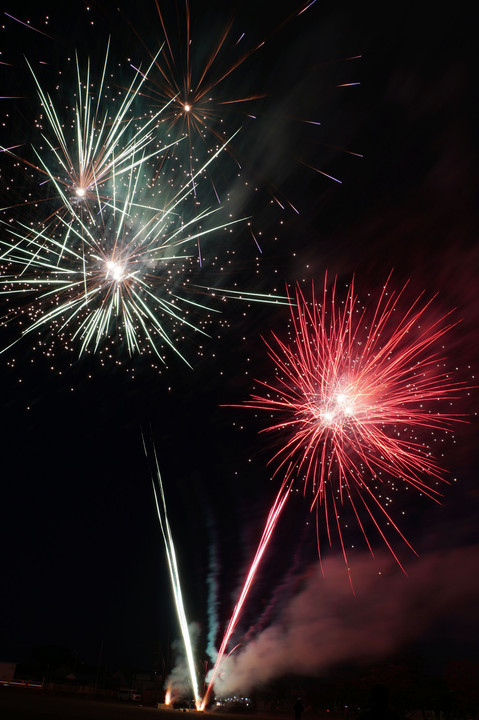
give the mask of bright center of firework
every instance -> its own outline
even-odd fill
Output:
[[[80,198],[84,197],[86,193],[86,190],[82,187],[77,187],[75,191],[76,195]]]
[[[124,267],[119,263],[111,260],[106,262],[107,272],[107,279],[110,275],[117,283],[121,281],[125,278],[125,274]]]
[[[345,415],[351,415],[353,412],[353,408],[351,399],[346,395],[341,393],[336,396],[336,404],[341,411]]]
[[[311,410],[313,415],[323,426],[332,426],[336,427],[341,425],[351,419],[354,414],[355,410],[352,398],[344,393],[340,392],[329,397],[324,398],[323,402],[316,400]]]
[[[186,103],[185,105],[184,103],[184,108],[185,112],[189,112],[191,110],[191,106],[190,105]]]

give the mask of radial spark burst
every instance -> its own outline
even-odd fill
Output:
[[[288,342],[274,335],[268,349],[277,371],[274,382],[260,382],[263,391],[253,395],[246,405],[278,418],[263,431],[276,434],[281,446],[272,459],[276,466],[275,474],[283,473],[283,488],[299,481],[311,495],[311,508],[316,510],[318,538],[324,529],[330,542],[335,527],[347,561],[341,516],[348,504],[371,550],[365,527],[372,524],[395,554],[382,526],[390,525],[408,542],[392,518],[388,509],[390,492],[399,486],[410,486],[435,499],[439,496],[438,484],[446,475],[435,457],[433,449],[437,432],[448,432],[459,418],[444,407],[459,395],[460,383],[453,381],[447,370],[440,341],[453,325],[448,316],[433,320],[429,314],[431,301],[425,303],[420,295],[409,307],[404,307],[405,287],[397,293],[386,283],[376,304],[360,305],[352,283],[343,302],[337,296],[336,283],[328,290],[326,277],[321,302],[316,299],[313,286],[311,302],[297,286],[295,300],[290,300],[292,339]]]
[[[211,311],[194,299],[198,289],[188,288],[188,274],[191,263],[189,248],[197,239],[233,223],[222,220],[216,226],[209,218],[220,210],[197,211],[186,217],[185,201],[192,187],[182,185],[176,190],[168,186],[170,197],[160,211],[158,197],[143,181],[143,166],[131,168],[121,183],[113,182],[113,201],[98,204],[96,213],[82,214],[71,208],[72,214],[68,221],[62,218],[41,227],[32,234],[30,226],[20,222],[2,222],[5,239],[0,237],[2,269],[0,292],[11,306],[6,319],[18,319],[23,326],[22,335],[38,332],[55,336],[67,346],[78,346],[80,355],[87,350],[95,352],[110,340],[125,343],[129,354],[146,350],[162,359],[167,346],[183,358],[177,342],[179,332],[188,330],[207,334],[189,319],[192,309]]]
[[[182,146],[193,176],[195,166],[225,142],[226,137],[239,127],[245,130],[257,119],[257,101],[268,96],[263,88],[257,89],[255,68],[251,60],[269,40],[296,17],[303,14],[315,1],[292,8],[289,15],[281,17],[280,12],[268,14],[271,25],[261,34],[237,28],[235,19],[229,7],[229,19],[223,22],[217,13],[206,17],[202,3],[196,4],[186,0],[184,4],[174,3],[176,12],[169,15],[164,6],[156,2],[161,29],[162,44],[159,52],[150,50],[142,35],[130,24],[147,51],[154,66],[141,90],[141,95],[147,99],[154,110],[159,106],[167,105],[161,120],[188,140]],[[266,186],[274,201],[283,209],[286,203],[296,210],[288,200],[278,198],[279,188],[256,169],[254,176],[244,182],[242,195],[251,187]],[[233,160],[235,173],[244,172],[246,146],[243,138],[243,152],[239,146],[228,145],[227,152]],[[203,193],[210,187],[219,203],[222,195],[221,175],[210,173],[210,183],[202,188]]]
[[[102,204],[115,202],[113,180],[118,186],[118,179],[155,156],[166,152],[178,143],[178,138],[172,139],[158,133],[158,118],[165,108],[160,108],[156,114],[142,120],[136,119],[134,109],[138,94],[150,68],[146,69],[141,78],[137,73],[127,89],[115,88],[108,66],[109,44],[99,75],[92,69],[89,60],[83,72],[75,55],[76,79],[71,92],[71,83],[62,74],[54,95],[45,90],[31,65],[27,62],[34,80],[41,109],[40,116],[34,124],[39,133],[32,143],[32,156],[20,150],[6,149],[18,167],[28,168],[31,174],[29,192],[5,209],[13,212],[15,207],[20,209],[23,223],[26,207],[35,207],[36,217],[32,223],[31,236],[37,242],[50,222],[49,233],[65,230],[66,223],[76,223],[78,215],[84,223],[94,223]],[[13,190],[17,184],[14,178],[10,185]],[[35,226],[41,228],[37,234]]]
[[[182,12],[178,7],[178,23],[182,26],[178,36],[170,32],[169,21],[157,1],[156,5],[164,39],[160,52],[150,53],[153,69],[141,91],[142,95],[148,98],[154,106],[167,106],[164,118],[169,126],[188,138],[186,148],[190,161],[190,171],[194,172],[195,156],[203,157],[205,152],[212,152],[226,139],[225,118],[233,108],[240,108],[241,123],[247,117],[255,117],[248,112],[250,102],[264,96],[259,93],[250,92],[243,94],[238,91],[236,82],[233,95],[226,82],[264,42],[253,43],[251,47],[245,48],[244,33],[232,38],[232,20],[217,33],[207,52],[204,48],[208,45],[203,33],[193,38],[190,4],[187,0]]]

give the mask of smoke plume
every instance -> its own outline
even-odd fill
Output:
[[[351,588],[342,557],[328,559],[324,562],[322,574],[319,563],[310,568],[300,592],[282,608],[279,619],[224,662],[224,671],[214,687],[218,696],[239,692],[244,693],[286,673],[295,673],[313,676],[342,662],[351,661],[365,662],[381,658],[436,629],[440,622],[457,617],[474,619],[479,586],[479,576],[472,570],[478,567],[479,546],[471,546],[421,557],[407,568],[408,576],[404,575],[389,554],[378,554],[375,559],[366,554],[356,556],[352,564],[354,593]]]

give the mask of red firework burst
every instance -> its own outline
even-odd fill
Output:
[[[440,339],[456,324],[446,315],[437,320],[429,318],[431,301],[424,302],[422,294],[404,310],[404,287],[398,292],[389,289],[389,278],[375,305],[360,305],[352,283],[343,301],[338,300],[335,282],[329,291],[325,279],[321,302],[317,301],[313,285],[310,302],[297,286],[295,300],[290,298],[293,339],[288,343],[273,334],[274,342],[267,345],[276,370],[275,382],[262,382],[263,394],[253,394],[245,406],[266,411],[279,419],[263,431],[279,433],[285,440],[270,462],[276,463],[275,473],[284,473],[282,488],[304,479],[304,492],[312,492],[311,508],[316,510],[318,542],[321,528],[325,527],[330,544],[332,526],[337,528],[344,556],[347,561],[339,511],[349,504],[370,549],[365,527],[372,522],[399,563],[381,525],[381,520],[393,526],[409,546],[408,542],[392,519],[381,495],[396,482],[416,488],[434,499],[441,495],[436,487],[445,475],[430,449],[437,431],[448,432],[459,417],[443,410],[444,404],[456,398],[461,383],[452,381],[447,369]]]

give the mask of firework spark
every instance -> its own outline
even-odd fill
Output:
[[[454,325],[446,316],[434,320],[428,317],[431,301],[424,302],[421,295],[403,310],[405,287],[397,293],[386,283],[375,306],[360,307],[352,282],[343,303],[337,298],[336,283],[328,290],[326,276],[321,303],[316,300],[313,285],[311,303],[297,286],[295,300],[290,301],[293,338],[289,344],[274,335],[274,344],[268,344],[269,354],[276,367],[275,382],[260,382],[264,393],[252,395],[246,406],[276,415],[278,420],[264,429],[285,439],[272,459],[276,464],[275,474],[283,473],[283,488],[295,480],[303,480],[305,493],[311,490],[311,508],[316,510],[319,550],[319,531],[324,527],[330,544],[333,527],[337,530],[345,560],[347,556],[339,512],[349,504],[370,549],[363,515],[377,530],[399,563],[380,521],[392,527],[408,542],[390,515],[382,495],[398,481],[401,485],[413,487],[436,500],[439,494],[437,486],[446,476],[430,449],[436,431],[449,432],[459,417],[443,410],[445,404],[458,397],[460,384],[451,380],[439,342]]]

